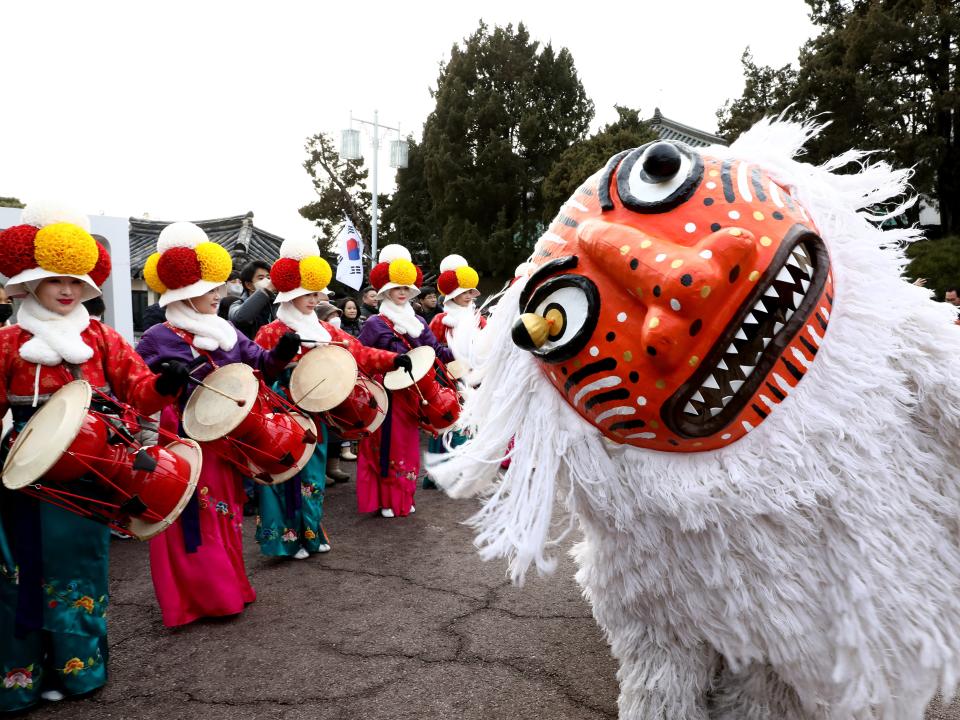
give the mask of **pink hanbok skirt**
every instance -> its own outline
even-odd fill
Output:
[[[376,433],[360,441],[357,472],[357,488],[358,511],[362,513],[375,512],[382,508],[389,508],[398,516],[408,516],[414,503],[414,494],[420,469],[420,437],[415,401],[410,390],[391,392],[389,417]],[[384,440],[383,433],[389,430],[389,448],[386,456],[381,458],[381,448]]]
[[[203,464],[195,496],[198,507],[191,512],[199,513],[199,544],[194,552],[188,552],[183,530],[184,516],[192,510],[188,507],[172,526],[150,541],[150,562],[152,579],[161,610],[164,624],[169,627],[184,625],[201,618],[232,615],[239,613],[257,597],[246,575],[243,556],[242,539],[243,504],[245,500],[242,479],[236,470],[205,444],[202,448]],[[162,424],[165,429],[170,429],[168,413],[176,417],[168,408],[163,415]]]

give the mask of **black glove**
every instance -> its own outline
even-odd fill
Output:
[[[275,356],[284,362],[289,362],[294,359],[299,351],[301,344],[300,336],[294,332],[287,332],[281,337],[276,346],[274,352]]]
[[[395,369],[403,369],[408,373],[412,373],[413,366],[411,358],[405,354],[399,354],[394,357],[393,365]]]
[[[162,363],[160,372],[156,378],[154,387],[159,394],[167,396],[177,396],[183,388],[187,385],[189,378],[189,372],[188,367],[183,363],[176,360]]]

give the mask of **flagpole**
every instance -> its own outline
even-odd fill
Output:
[[[378,111],[375,108],[374,115],[373,152],[372,183],[372,217],[371,240],[371,269],[377,256],[378,236],[378,153],[380,141],[379,136]]]

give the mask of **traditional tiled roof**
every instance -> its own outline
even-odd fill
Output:
[[[206,232],[210,240],[224,246],[234,259],[234,265],[237,270],[250,259],[257,259],[272,263],[278,256],[282,238],[258,228],[253,223],[253,213],[249,212],[244,215],[194,222]],[[144,262],[156,249],[157,238],[161,230],[172,222],[130,217],[129,235],[131,266],[131,275],[136,278],[142,278]]]
[[[711,145],[728,145],[727,141],[720,137],[683,124],[663,116],[659,108],[655,108],[654,116],[648,122],[651,128],[658,134],[661,139],[681,141],[691,146],[696,147]]]

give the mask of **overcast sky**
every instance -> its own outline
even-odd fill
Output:
[[[257,226],[280,235],[312,234],[312,225],[299,217],[296,209],[312,199],[312,187],[302,167],[304,138],[322,130],[338,136],[351,114],[368,120],[378,107],[381,121],[418,135],[433,105],[429,92],[452,45],[475,31],[481,18],[491,25],[524,22],[533,38],[571,49],[583,85],[596,107],[595,128],[615,118],[614,103],[640,108],[648,118],[658,105],[666,116],[711,132],[716,129],[715,110],[743,90],[740,55],[749,44],[758,63],[781,65],[796,61],[798,49],[813,33],[803,0],[684,0],[620,3],[490,1],[480,2],[214,2],[205,0],[153,2],[30,2],[5,2],[0,9],[0,69],[0,196],[69,198],[89,213],[173,220],[211,218],[254,211]],[[381,152],[380,189],[393,187],[388,152]]]

